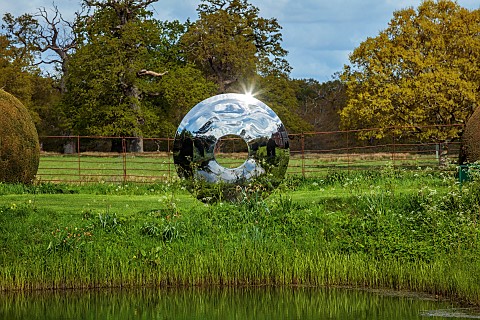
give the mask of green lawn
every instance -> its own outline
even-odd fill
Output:
[[[47,208],[52,211],[61,212],[65,214],[80,214],[85,211],[90,210],[94,210],[100,212],[110,212],[120,214],[134,213],[149,210],[154,210],[163,207],[163,203],[170,200],[170,198],[163,197],[156,195],[137,195],[133,196],[115,195],[70,194],[47,194],[33,195],[30,194],[26,195],[4,195],[0,197],[0,206],[4,205],[19,204],[31,204],[38,208]],[[189,195],[184,194],[175,197],[176,203],[181,204],[186,207],[193,205],[196,201]]]

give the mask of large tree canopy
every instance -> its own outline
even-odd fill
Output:
[[[409,8],[395,12],[389,26],[377,36],[364,41],[350,56],[351,66],[346,67],[342,78],[346,82],[349,102],[341,112],[341,118],[345,128],[379,128],[378,130],[360,133],[363,138],[372,137],[381,138],[390,133],[398,135],[414,131],[425,139],[435,139],[440,141],[457,137],[461,132],[461,127],[453,127],[448,125],[465,123],[479,103],[480,93],[480,10],[468,10],[449,0],[429,1],[423,2],[417,9]],[[433,125],[428,129],[419,127]],[[435,125],[447,125],[442,128]],[[393,131],[390,127],[397,127]]]
[[[158,67],[153,54],[158,48],[160,44],[158,25],[152,20],[145,6],[154,1],[91,1],[85,0],[85,4],[94,10],[93,14],[83,17],[83,24],[78,31],[80,43],[68,66],[69,72],[66,80],[67,92],[65,101],[66,105],[65,109],[72,121],[73,132],[81,134],[91,134],[129,136],[137,137],[142,135],[141,125],[146,121],[146,113],[143,107],[141,86],[144,81],[141,72],[149,67]]]
[[[77,134],[91,134],[139,137],[138,141],[131,147],[131,151],[142,151],[141,138],[144,134],[159,134],[158,128],[165,128],[165,120],[172,118],[164,113],[173,108],[167,104],[172,101],[165,97],[164,91],[172,89],[167,85],[162,83],[165,76],[169,79],[176,74],[180,77],[188,75],[193,84],[187,87],[200,96],[188,96],[189,101],[184,101],[176,107],[180,110],[184,109],[186,104],[193,105],[207,96],[211,91],[212,86],[204,80],[201,74],[193,72],[182,72],[180,68],[187,67],[181,57],[177,43],[185,27],[177,22],[161,22],[153,18],[147,6],[157,0],[124,0],[94,1],[84,0],[85,4],[93,10],[93,14],[83,17],[83,25],[79,28],[78,47],[68,64],[67,91],[65,95],[65,110],[71,121],[71,130]]]
[[[220,93],[225,92],[234,85],[239,83],[245,85],[258,74],[265,75],[273,72],[288,73],[291,69],[284,58],[287,53],[281,46],[282,36],[280,32],[281,28],[276,19],[268,19],[260,17],[258,8],[250,4],[245,0],[203,0],[197,10],[199,14],[199,19],[193,23],[182,38],[182,42],[187,58],[194,63],[211,79],[217,83]]]
[[[7,32],[4,34],[0,34],[0,88],[18,97],[26,105],[30,104],[33,86],[32,81],[32,76],[38,72],[38,69],[32,66],[35,56],[35,51],[27,38],[30,33],[35,30],[36,22],[34,18],[28,14],[15,18],[10,14],[6,14],[3,18],[4,22],[2,26]]]
[[[288,77],[271,74],[260,78],[258,85],[260,89],[255,96],[272,108],[282,121],[289,133],[298,133],[311,130],[313,126],[305,119],[300,117],[296,111],[300,108],[296,96],[296,86]]]
[[[340,119],[339,112],[346,104],[346,100],[345,85],[338,79],[321,83],[313,79],[303,79],[299,80],[292,80],[296,87],[295,90],[299,105],[298,114],[310,123],[315,131],[338,131]]]

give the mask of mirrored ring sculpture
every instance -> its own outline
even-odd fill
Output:
[[[173,152],[174,161],[178,175],[185,179],[188,189],[199,199],[205,202],[220,200],[238,200],[253,193],[267,195],[281,183],[287,169],[289,158],[289,142],[287,133],[283,124],[275,112],[262,102],[249,95],[229,93],[211,97],[199,103],[188,112],[181,122],[176,133]],[[248,155],[246,160],[236,168],[228,168],[219,164],[216,158],[216,152],[220,140],[227,136],[240,138],[246,143]]]

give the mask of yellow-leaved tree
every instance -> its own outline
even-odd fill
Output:
[[[480,101],[480,9],[468,10],[449,0],[429,1],[423,2],[417,9],[409,8],[394,12],[393,17],[386,29],[380,32],[378,36],[365,40],[350,56],[351,65],[345,67],[342,78],[346,85],[349,98],[347,105],[341,112],[341,120],[344,127],[350,129],[378,128],[372,131],[360,131],[359,138],[384,138],[392,135],[404,137],[413,134],[423,140],[445,142],[461,136],[463,127],[454,125],[466,123]]]

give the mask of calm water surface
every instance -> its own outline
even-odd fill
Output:
[[[95,290],[83,291],[64,291],[29,293],[16,293],[0,294],[0,319],[112,319],[118,320],[127,319],[306,319],[373,319],[392,320],[474,318],[480,319],[479,315],[468,309],[454,308],[449,302],[438,302],[428,296],[422,296],[405,293],[364,291],[351,289],[323,288],[258,288],[247,288],[201,289],[196,288],[184,289]]]

